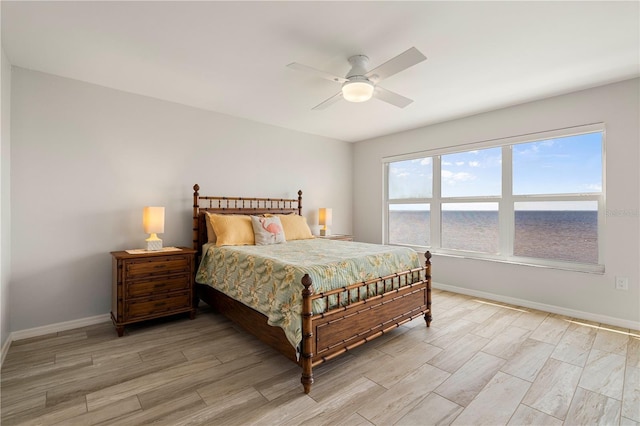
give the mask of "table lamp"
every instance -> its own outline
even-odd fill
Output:
[[[326,236],[331,235],[331,231],[330,231],[329,227],[332,223],[332,208],[319,208],[319,223],[322,227],[320,230],[320,236]]]
[[[146,250],[151,251],[157,251],[162,249],[163,245],[162,240],[157,237],[156,233],[164,233],[164,207],[144,207],[143,212],[143,220],[144,232],[151,235],[146,240]]]

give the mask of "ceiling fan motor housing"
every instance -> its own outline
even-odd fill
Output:
[[[367,72],[367,67],[369,62],[369,58],[364,55],[355,55],[348,58],[348,62],[353,66],[346,76],[347,79],[351,79],[353,77],[360,76],[364,76]]]

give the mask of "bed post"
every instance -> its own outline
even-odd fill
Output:
[[[193,242],[192,240],[193,249],[197,250],[195,257],[195,266],[193,270],[193,280],[194,284],[193,289],[192,306],[196,309],[198,308],[200,300],[198,286],[195,281],[195,276],[197,272],[197,268],[200,262],[201,252],[201,247],[199,247],[199,192],[199,185],[195,184],[193,187],[194,191],[193,198],[193,228],[192,232],[193,236]]]
[[[305,394],[309,394],[314,380],[312,371],[313,351],[313,345],[312,314],[312,303],[311,296],[313,292],[312,285],[312,280],[308,274],[305,274],[301,280],[304,287],[302,294],[303,299],[302,304],[302,352],[301,356],[302,372],[301,382],[303,385]]]
[[[429,327],[432,320],[431,305],[431,262],[430,260],[432,256],[430,251],[426,251],[425,254],[426,261],[425,262],[425,272],[426,276],[425,278],[427,282],[426,295],[426,306],[428,311],[425,315],[425,319],[427,327]]]
[[[198,231],[199,225],[198,221],[199,209],[199,185],[195,184],[193,187],[194,192],[193,197],[193,239],[192,243],[193,245],[193,249],[197,250],[201,249],[198,246],[199,238]]]
[[[302,190],[299,190],[298,193],[298,215],[302,215]]]

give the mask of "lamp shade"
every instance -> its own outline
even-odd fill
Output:
[[[331,225],[332,223],[332,209],[330,208],[320,208],[319,211],[319,224],[324,226]]]
[[[144,207],[143,212],[143,222],[144,232],[148,234],[164,233],[164,225],[165,207]]]
[[[374,85],[370,81],[366,80],[358,80],[354,81],[348,81],[343,84],[342,89],[343,98],[348,101],[353,102],[363,102],[369,100],[373,95],[374,89]]]

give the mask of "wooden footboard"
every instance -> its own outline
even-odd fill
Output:
[[[425,267],[398,273],[322,293],[313,294],[312,279],[307,275],[303,276],[302,339],[301,363],[303,371],[301,380],[305,393],[309,393],[314,380],[312,371],[314,367],[375,338],[423,314],[428,327],[431,322],[431,253],[427,251]],[[319,299],[324,299],[326,309],[321,313],[313,313],[313,302]],[[330,303],[332,297],[335,301]]]

